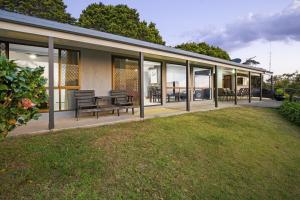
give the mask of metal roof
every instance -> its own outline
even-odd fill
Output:
[[[25,15],[6,11],[0,9],[0,21],[9,22],[28,26],[41,28],[73,34],[96,38],[135,46],[157,50],[175,54],[185,56],[191,57],[228,65],[254,70],[264,72],[268,71],[264,69],[241,64],[226,60],[191,52],[167,46],[152,43],[130,38],[103,32],[90,29],[84,28],[78,26],[52,21],[35,17]]]

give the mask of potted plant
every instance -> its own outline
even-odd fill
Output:
[[[276,88],[275,95],[274,96],[277,101],[283,101],[285,99],[284,90],[282,88],[278,88],[277,90]]]

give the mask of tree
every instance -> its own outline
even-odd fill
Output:
[[[64,0],[0,0],[0,9],[3,9],[8,11],[15,12],[31,16],[34,16],[42,18],[56,21],[64,23],[74,24],[77,20],[70,15],[70,14],[66,12],[66,6],[63,1]]]
[[[197,53],[205,55],[219,58],[227,60],[230,60],[230,56],[229,55],[225,50],[221,49],[221,48],[206,44],[205,42],[199,43],[192,42],[188,43],[185,43],[175,46],[175,48],[181,49]]]
[[[4,137],[11,131],[18,126],[25,124],[32,119],[38,119],[39,115],[38,110],[38,106],[39,106],[47,101],[47,97],[45,85],[47,80],[42,76],[44,71],[43,67],[38,67],[33,69],[28,67],[19,67],[12,61],[0,56],[0,139]]]
[[[274,81],[274,85],[275,89],[280,88],[286,89],[289,88],[295,89],[300,91],[300,75],[298,71],[295,72],[290,74],[288,73],[287,73],[280,75],[275,75],[273,78]]]
[[[78,21],[78,25],[86,28],[90,28],[105,32],[124,36],[137,39],[159,44],[165,44],[155,24],[151,22],[149,24],[145,21],[141,21],[138,13],[136,9],[129,8],[127,5],[115,5],[117,6],[109,5],[105,5],[102,3],[93,3],[88,6],[85,10],[83,10]]]

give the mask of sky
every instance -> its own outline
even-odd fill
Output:
[[[151,21],[155,23],[167,45],[173,46],[180,43],[193,41],[198,42],[206,42],[210,44],[219,46],[229,52],[231,58],[240,58],[244,61],[248,58],[255,57],[261,64],[257,66],[269,70],[271,65],[271,70],[276,74],[290,73],[300,70],[300,0],[195,0],[105,0],[101,0],[102,3],[115,5],[120,4],[127,4],[129,7],[134,8],[140,13],[140,18],[149,22]],[[67,11],[77,18],[79,17],[82,10],[86,8],[89,4],[100,1],[94,0],[64,0],[67,6]]]

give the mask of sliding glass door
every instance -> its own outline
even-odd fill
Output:
[[[211,92],[212,94],[211,85],[211,70],[209,69],[197,67],[193,67],[193,86],[194,84],[193,91],[193,99],[196,100],[204,100],[211,99]]]
[[[80,52],[78,51],[62,49],[59,49],[59,85],[58,83],[59,97],[58,104],[59,110],[71,110],[75,108],[74,94],[76,90],[80,89],[79,79],[80,59],[79,61],[80,56]]]
[[[144,61],[144,102],[145,106],[156,105],[160,105],[161,103],[162,94],[161,87],[161,64],[160,62],[156,62]]]
[[[182,65],[172,64],[167,64],[166,76],[167,80],[167,102],[176,102],[185,101],[186,97],[186,66]]]
[[[124,90],[128,93],[126,94],[133,96],[134,104],[137,105],[139,104],[139,90],[138,69],[138,60],[119,57],[113,57],[113,90]]]

